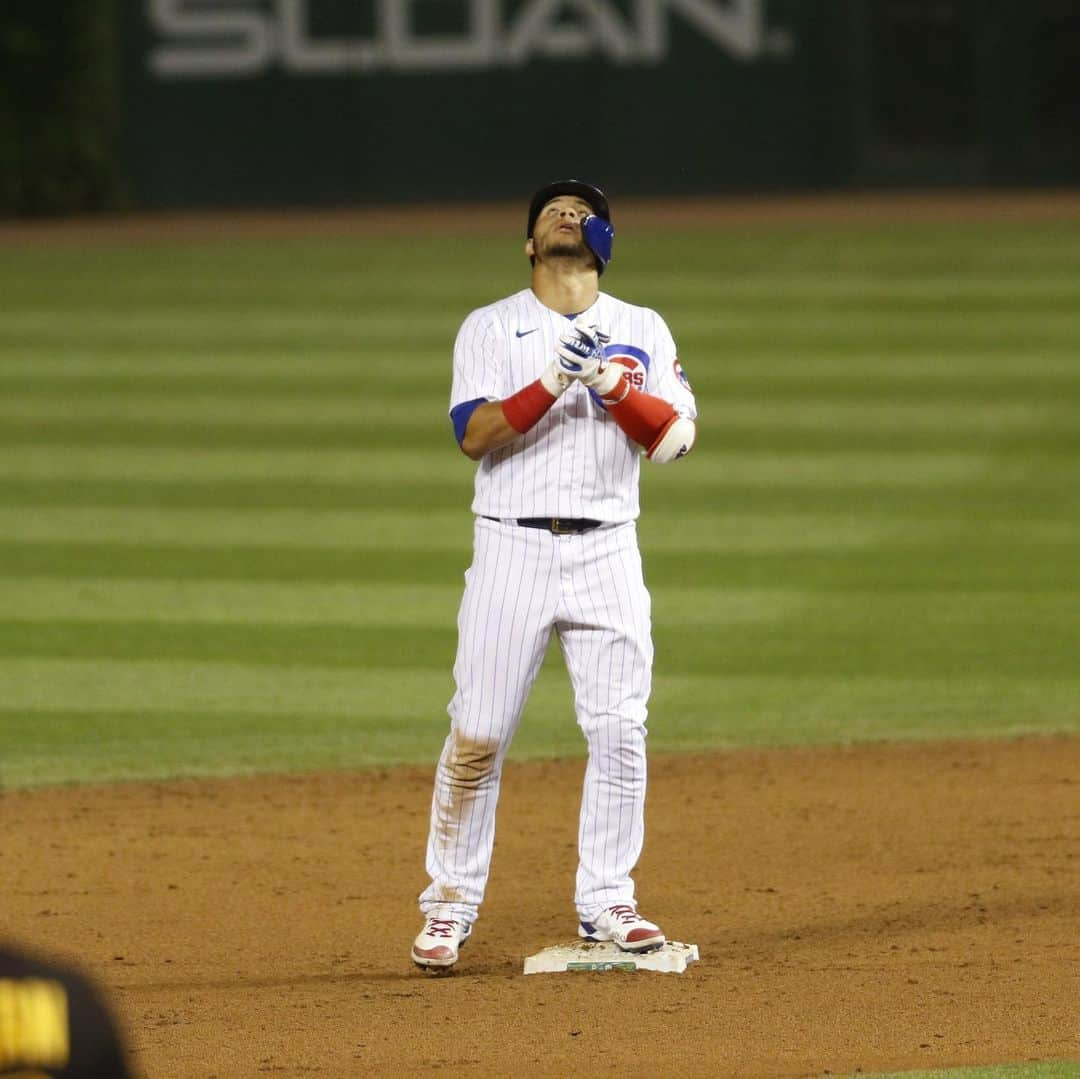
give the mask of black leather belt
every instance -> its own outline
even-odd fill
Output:
[[[522,527],[546,530],[554,534],[560,535],[579,534],[590,531],[602,525],[602,521],[591,519],[553,518],[519,518],[510,520]],[[504,519],[482,515],[485,519],[500,521]]]

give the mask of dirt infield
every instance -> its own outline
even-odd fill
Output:
[[[416,930],[431,771],[415,770],[14,791],[2,798],[4,930],[21,942],[76,958],[109,988],[147,1078],[280,1075],[630,1075],[793,1076],[1080,1056],[1080,738],[655,757],[652,764],[646,852],[637,877],[643,906],[675,939],[698,944],[702,959],[683,975],[604,973],[522,976],[523,957],[574,935],[572,892],[581,761],[508,766],[489,899],[455,974],[435,979],[413,969],[407,951]]]

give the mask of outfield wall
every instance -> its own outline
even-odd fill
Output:
[[[852,185],[1080,183],[1080,14],[1070,0],[970,3],[958,0],[484,0],[239,0],[215,6],[191,0],[129,0],[127,8],[127,160],[138,200],[151,205],[313,203],[519,195],[540,180],[568,173],[597,177],[622,194],[807,189]]]
[[[1080,182],[1080,12],[1074,0],[562,0],[97,0],[84,22],[49,22],[23,0],[0,21],[0,50],[9,102],[0,111],[0,149],[19,183],[0,199],[0,209],[62,209],[56,176],[83,168],[118,180],[66,199],[69,209],[92,208],[116,199],[147,207],[328,204],[517,197],[543,179],[571,173],[597,178],[620,196],[955,185],[1067,185]],[[113,144],[110,127],[88,143],[87,108],[97,87],[114,104],[123,134]],[[119,40],[124,78],[113,80],[109,49],[90,47],[105,26]],[[65,144],[43,157],[28,134],[47,130]],[[67,97],[39,89],[72,85]]]

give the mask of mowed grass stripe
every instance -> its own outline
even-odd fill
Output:
[[[878,405],[815,406],[743,405],[731,402],[710,414],[710,426],[702,430],[698,454],[706,443],[711,450],[729,453],[758,449],[766,442],[774,452],[825,453],[950,453],[995,450],[1006,444],[1010,449],[1036,452],[1080,448],[1080,416],[1057,405],[931,408]],[[68,417],[16,416],[0,424],[0,446],[14,446],[19,453],[33,447],[160,449],[197,447],[201,450],[288,450],[365,451],[371,448],[371,422],[360,417],[350,420],[267,419],[238,413],[234,423],[225,415],[205,421],[131,419],[122,413],[108,421],[73,415]],[[399,421],[380,421],[379,450],[438,454],[457,454],[450,423],[440,403],[418,407]]]
[[[343,393],[359,395],[369,392],[433,391],[440,386],[449,394],[453,335],[427,347],[412,339],[407,346],[375,352],[340,342],[315,348],[298,348],[265,341],[257,346],[245,341],[216,343],[212,348],[186,348],[178,350],[168,344],[148,354],[145,343],[129,340],[97,345],[81,342],[40,351],[40,361],[32,364],[25,362],[26,348],[16,350],[0,369],[0,387],[13,392],[50,393],[65,389],[153,392],[242,396],[252,393]]]
[[[315,583],[228,581],[180,581],[137,579],[31,577],[3,581],[3,617],[14,621],[161,622],[195,622],[207,625],[397,627],[454,626],[461,592],[461,581],[426,585],[381,583],[320,585]]]
[[[657,637],[684,642],[664,655],[662,669],[666,674],[754,676],[857,677],[968,678],[991,669],[996,677],[1067,679],[1076,677],[1075,655],[1080,654],[1080,621],[1075,616],[1075,599],[1062,600],[1053,593],[1003,597],[966,593],[930,602],[866,591],[862,603],[826,598],[780,617],[704,622],[699,614],[684,625],[677,612],[668,611],[672,621],[657,620]],[[6,617],[0,621],[0,656],[96,658],[104,660],[176,660],[270,665],[422,670],[447,670],[453,663],[457,632],[452,607],[441,617],[405,625],[338,623],[293,624],[188,620],[60,618],[22,620]],[[1010,627],[1017,621],[1040,628],[1038,635],[1017,639]]]
[[[166,544],[40,543],[19,544],[0,541],[0,577],[44,576],[76,578],[88,577],[141,577],[180,581],[217,580],[414,583],[421,585],[445,583],[463,573],[470,558],[470,546],[464,540],[455,546],[450,540],[442,550],[428,548],[423,559],[416,552],[399,548],[343,548],[339,547],[234,545],[227,547],[200,547],[182,543]]]
[[[1076,1079],[1080,1074],[1080,1059],[1072,1061],[1067,1060],[955,1068],[882,1073],[853,1073],[843,1079],[890,1079]]]
[[[367,305],[349,310],[347,305],[311,304],[301,309],[268,302],[246,305],[240,301],[217,313],[204,308],[194,320],[185,304],[158,306],[144,304],[124,309],[67,309],[65,319],[58,319],[56,307],[50,303],[37,309],[23,305],[6,314],[0,328],[0,341],[33,339],[39,347],[75,338],[107,340],[113,337],[171,340],[172,346],[209,341],[254,343],[264,338],[278,342],[331,340],[340,346],[344,340],[355,345],[361,354],[372,346],[399,347],[403,334],[402,318],[407,316],[410,341],[427,340],[443,343],[452,339],[459,323],[450,312],[426,310],[422,305],[407,306],[398,296],[394,301],[378,307]]]
[[[115,659],[38,657],[0,659],[0,695],[6,715],[54,709],[82,712],[149,714],[158,709],[232,716],[256,714],[286,718],[326,713],[343,716],[377,716],[403,723],[443,713],[453,687],[449,669],[439,670],[418,668],[405,675],[395,669],[293,665],[281,667],[231,662],[186,662],[163,660],[124,661]]]
[[[114,778],[362,766],[405,761],[430,763],[438,753],[448,726],[445,707],[453,688],[448,677],[437,672],[296,667],[228,666],[201,663],[15,659],[0,662],[0,727],[20,750],[0,763],[0,779],[11,786],[93,777],[98,781]],[[1077,730],[1080,680],[851,678],[659,676],[655,680],[649,723],[652,752],[779,744],[800,745],[902,738],[985,737]],[[529,700],[512,752],[516,758],[583,756],[583,742],[575,723],[565,670],[551,654]]]
[[[948,547],[930,538],[920,542],[898,537],[863,547],[775,551],[706,549],[687,546],[672,550],[646,548],[646,578],[654,587],[730,587],[831,589],[841,591],[943,590],[963,592],[981,589],[1027,591],[1080,589],[1080,565],[1074,540],[1013,542],[991,537]],[[454,545],[420,551],[406,549],[236,545],[227,547],[201,547],[182,544],[0,543],[0,579],[29,576],[126,578],[137,577],[180,581],[211,580],[437,584],[460,578],[471,557],[467,541]]]
[[[798,480],[760,482],[723,477],[705,492],[688,485],[675,487],[654,469],[644,468],[642,530],[651,529],[656,518],[713,506],[719,519],[759,514],[838,514],[846,520],[865,517],[875,519],[962,518],[974,526],[1017,517],[1054,519],[1080,510],[1080,484],[1076,484],[1074,470],[1063,466],[1059,458],[1034,458],[1029,462],[1013,461],[970,482],[936,485],[808,485]],[[247,479],[208,481],[89,480],[82,477],[0,478],[0,504],[9,506],[116,507],[277,510],[303,508],[319,511],[409,509],[454,510],[468,516],[472,493],[471,474],[457,483],[401,484],[369,474],[350,481]]]
[[[857,718],[860,730],[887,730],[893,722],[935,738],[949,730],[942,720],[955,712],[977,723],[981,714],[993,719],[1055,716],[1073,730],[1080,721],[1080,675],[1054,680],[1004,678],[988,672],[965,679],[782,675],[770,680],[736,675],[670,675],[657,671],[651,710],[651,737],[686,747],[694,737],[723,744],[765,744],[780,730],[787,745],[823,739],[845,741],[844,725]],[[151,714],[159,708],[214,715],[260,715],[285,719],[317,715],[437,718],[440,724],[453,687],[449,672],[418,669],[403,677],[399,670],[298,666],[268,669],[259,665],[152,660],[134,661],[49,658],[5,658],[0,664],[4,716],[61,709],[77,714]],[[539,697],[526,710],[542,725],[543,699],[560,698],[556,727],[573,718],[566,673],[556,652],[545,663]],[[909,707],[913,695],[928,704],[917,711]],[[962,738],[971,725],[965,722],[955,734]],[[850,740],[862,740],[854,729]]]
[[[148,447],[136,453],[128,447],[87,447],[63,444],[10,444],[0,459],[0,476],[10,478],[33,478],[76,477],[84,479],[123,479],[129,482],[142,481],[199,482],[209,480],[264,480],[270,476],[281,482],[296,480],[359,482],[371,477],[378,481],[392,480],[399,484],[425,484],[437,481],[471,484],[474,468],[470,461],[451,447],[445,453],[435,453],[422,449],[381,449],[376,444],[366,449],[345,450],[297,449],[218,449],[193,446],[187,449]]]
[[[788,323],[782,320],[768,327],[748,316],[739,317],[726,312],[721,316],[689,316],[676,323],[680,328],[680,345],[698,335],[702,346],[709,342],[723,354],[766,343],[772,349],[785,348],[796,354],[813,347],[845,351],[866,351],[871,344],[885,354],[895,348],[940,349],[942,353],[957,351],[968,354],[1014,352],[1018,349],[1047,349],[1055,353],[1073,351],[1080,336],[1080,316],[1061,316],[1043,323],[1014,321],[1008,318],[986,321],[974,315],[948,322],[938,319],[911,320],[905,316],[886,321],[876,317],[857,319],[818,316]],[[690,355],[687,370],[692,380],[696,374]]]
[[[897,236],[875,251],[858,236],[858,266],[844,267],[845,251],[835,244],[830,247],[830,273],[821,274],[815,260],[828,242],[824,234],[805,236],[801,252],[788,240],[782,259],[760,258],[766,248],[757,237],[741,253],[722,229],[729,244],[721,251],[709,250],[706,268],[689,259],[676,284],[666,276],[657,281],[634,260],[634,248],[648,248],[653,261],[668,261],[674,233],[648,239],[645,233],[619,240],[628,252],[618,268],[623,287],[679,296],[703,291],[741,300],[773,303],[779,290],[797,306],[804,301],[819,306],[852,300],[865,307],[927,303],[953,307],[962,302],[1025,306],[1044,302],[1053,309],[1066,305],[1080,292],[1073,269],[1079,266],[1080,234],[1070,258],[1065,232],[1052,237],[1059,258],[1033,244],[1027,252],[1031,266],[1020,266],[1023,249],[1013,249],[1000,271],[987,264],[987,251],[958,274],[954,264],[938,267],[928,264],[927,250],[907,252]],[[301,311],[346,313],[367,310],[358,300],[357,288],[368,285],[375,308],[408,302],[380,265],[356,259],[357,248],[350,244],[339,249],[349,263],[349,276],[327,275],[334,262],[315,244],[299,244],[293,249],[310,255],[320,275],[314,282],[289,277],[289,268],[281,265],[281,247],[264,250],[258,280],[230,279],[228,289],[187,276],[186,266],[124,264],[124,252],[110,251],[115,277],[102,281],[80,280],[75,270],[80,252],[65,252],[65,268],[36,259],[34,251],[19,252],[24,269],[42,268],[53,282],[66,310],[97,316],[101,297],[115,301],[137,297],[150,309],[188,309],[194,301],[213,314],[219,309],[243,314],[291,300]],[[54,310],[57,301],[26,285],[25,279],[12,282],[12,295],[24,312]],[[441,296],[455,287],[442,273],[411,266],[410,283],[425,293]],[[209,259],[219,263],[226,254],[209,243],[199,248],[192,263]],[[895,270],[899,259],[910,265],[912,254],[922,267],[919,273],[874,273],[874,269]],[[234,252],[244,265],[260,259],[257,246],[246,244]],[[389,250],[374,237],[369,247]],[[181,284],[170,289],[167,283],[178,278]]]
[[[870,423],[861,429],[799,421],[725,422],[722,415],[712,417],[722,425],[702,433],[712,450],[738,451],[760,447],[766,439],[774,450],[805,453],[886,452],[960,452],[990,449],[1007,442],[1011,448],[1033,452],[1080,449],[1080,423],[1071,418],[1004,426],[991,419],[969,416],[953,424],[943,422],[933,425],[883,423],[875,429]],[[296,449],[361,450],[371,446],[370,426],[359,423],[322,424],[249,422],[208,424],[112,421],[106,425],[96,420],[21,420],[5,421],[0,428],[0,447],[63,444],[69,448],[126,447],[133,450],[190,447],[219,450]],[[449,422],[440,414],[439,418],[418,417],[414,425],[382,426],[378,440],[381,450],[425,450],[434,454],[457,452]]]
[[[370,626],[325,624],[311,625],[223,624],[219,622],[98,621],[53,619],[46,621],[0,621],[0,655],[8,657],[39,657],[110,660],[183,660],[212,664],[226,657],[229,664],[267,665],[276,668],[301,666],[338,667],[386,671],[391,669],[449,671],[455,658],[456,632],[452,617],[438,625]]]
[[[803,273],[772,273],[726,278],[718,285],[716,275],[689,273],[680,278],[678,292],[682,296],[682,289],[719,291],[725,299],[773,304],[778,290],[782,290],[788,303],[796,310],[809,303],[819,310],[851,303],[874,309],[907,308],[955,310],[959,308],[993,306],[1000,310],[1016,306],[1029,310],[1045,309],[1056,311],[1072,303],[1080,294],[1075,276],[1048,270],[1024,281],[1015,275],[972,272],[960,278],[954,273],[930,273],[919,277],[883,281],[879,278],[841,273],[812,278]]]
[[[38,710],[33,712],[0,710],[0,725],[6,725],[19,747],[19,756],[0,760],[0,783],[7,787],[92,781],[98,783],[130,779],[153,780],[180,776],[208,777],[335,768],[368,768],[437,759],[448,725],[443,708],[436,707],[433,694],[431,714],[424,710],[405,724],[400,709],[309,713],[295,712],[286,717],[230,710],[227,714],[177,710],[171,708],[93,711]]]
[[[182,581],[95,578],[71,579],[33,577],[3,582],[3,613],[10,621],[170,622],[197,622],[209,625],[325,625],[371,627],[454,626],[462,590],[461,582],[421,587],[411,584],[320,585],[279,582],[264,584],[245,581]],[[667,588],[653,596],[653,621],[703,627],[776,622],[818,602],[815,593],[771,589]]]
[[[796,352],[814,345],[864,350],[871,343],[881,350],[918,347],[961,351],[1074,347],[1080,336],[1080,315],[1033,313],[1021,310],[923,314],[899,311],[888,318],[855,310],[846,313],[812,310],[796,314],[771,304],[755,311],[724,308],[722,315],[671,311],[660,296],[651,303],[663,307],[683,343],[697,334],[723,352],[736,351],[745,343],[768,341],[772,348],[787,347]],[[281,319],[269,314],[241,322],[188,319],[182,312],[155,320],[139,318],[133,326],[121,316],[104,326],[44,315],[34,318],[7,316],[0,324],[0,350],[19,351],[30,338],[35,348],[55,354],[91,341],[106,349],[133,349],[132,340],[165,335],[195,351],[293,347],[298,363],[325,348],[342,348],[342,340],[360,358],[373,348],[399,356],[402,325],[412,319],[412,309],[383,316],[365,315],[363,320],[309,318]],[[458,325],[442,323],[431,335],[431,347],[452,341]],[[717,299],[712,297],[701,306],[716,311]],[[690,377],[694,377],[692,358],[685,351]]]
[[[9,542],[139,545],[173,543],[188,546],[276,546],[318,548],[390,548],[439,551],[471,545],[474,518],[467,510],[399,509],[372,511],[139,509],[107,507],[0,507],[0,534]],[[742,514],[737,517],[699,508],[682,512],[678,518],[647,522],[650,549],[676,552],[691,546],[699,550],[771,552],[860,547],[888,534],[888,526],[867,517],[838,518],[834,515]],[[1072,537],[1067,527],[1029,521],[1027,534],[1066,540]],[[928,527],[919,521],[907,531],[919,535]]]
[[[680,276],[674,292],[670,284],[656,291],[654,304],[694,304],[702,312],[720,307],[736,321],[756,324],[766,312],[784,323],[804,322],[813,330],[825,317],[851,318],[853,327],[860,330],[876,320],[902,319],[918,323],[936,322],[947,327],[969,318],[996,327],[1015,316],[1019,326],[1031,326],[1037,334],[1073,325],[1074,313],[1067,309],[1080,295],[1080,288],[1048,282],[1046,289],[1023,289],[1012,295],[1006,287],[993,287],[985,292],[973,287],[966,291],[957,290],[954,278],[952,289],[915,286],[906,280],[891,288],[879,284],[861,289],[849,282],[832,290],[815,291],[804,283],[787,294],[782,308],[777,308],[775,284],[766,278],[741,282]]]
[[[0,459],[0,478],[17,479],[70,477],[91,480],[114,479],[181,482],[216,480],[261,480],[271,475],[280,480],[353,481],[367,477],[422,484],[437,480],[471,484],[475,466],[451,447],[444,453],[402,449],[339,450],[323,449],[209,449],[196,446],[187,451],[153,446],[135,454],[127,447],[87,447],[59,443],[10,445]],[[720,452],[704,448],[683,466],[663,470],[668,483],[703,488],[732,481],[795,482],[824,485],[899,485],[962,484],[985,471],[987,456],[974,452],[933,453],[916,450],[901,453],[865,452]]]
[[[781,321],[807,320],[811,323],[831,315],[853,316],[856,325],[891,316],[951,323],[976,315],[990,325],[1014,318],[1023,326],[1068,325],[1077,315],[1070,308],[1080,294],[1080,288],[1054,273],[1031,280],[932,278],[922,281],[907,278],[889,282],[834,274],[814,280],[773,274],[725,275],[722,264],[710,276],[683,269],[676,281],[650,283],[649,290],[656,299],[705,311],[718,302],[729,304],[738,318],[758,320],[763,310]],[[72,297],[24,298],[5,321],[5,328],[26,334],[64,330],[55,320],[57,309],[64,312],[68,326],[77,323],[84,332],[108,335],[123,331],[182,341],[191,333],[220,328],[224,341],[243,334],[268,333],[281,338],[310,327],[341,333],[361,322],[381,341],[401,340],[400,316],[407,314],[416,337],[429,337],[457,330],[451,309],[440,303],[421,304],[395,290],[387,291],[379,303],[369,294],[359,304],[356,294],[292,296],[284,299],[256,283],[251,289],[226,297],[199,294],[200,318],[197,322],[188,317],[194,297],[145,296],[139,304],[105,306]],[[785,287],[785,304],[776,305],[777,289]]]
[[[474,519],[465,511],[437,511],[416,506],[409,510],[353,511],[257,511],[173,509],[128,509],[104,507],[0,508],[0,533],[7,541],[31,544],[78,541],[91,544],[108,543],[120,545],[173,544],[198,547],[271,546],[314,548],[443,550],[470,546]]]
[[[372,379],[404,375],[409,382],[407,357],[427,354],[429,367],[441,356],[447,365],[460,317],[428,331],[411,336],[408,345],[402,346],[402,328],[413,312],[403,309],[396,315],[397,331],[387,324],[381,332],[369,325],[365,315],[355,316],[351,323],[328,326],[322,319],[298,320],[290,333],[268,329],[265,319],[255,318],[249,326],[203,319],[185,320],[182,311],[176,315],[177,325],[186,325],[186,331],[161,328],[155,332],[170,336],[169,351],[213,356],[227,362],[238,362],[251,353],[291,360],[293,371],[302,372],[310,365],[317,368],[327,357],[336,357],[357,376],[366,373]],[[0,350],[25,355],[27,339],[32,341],[32,347],[54,361],[62,357],[99,354],[115,357],[147,357],[146,338],[118,319],[107,331],[66,315],[45,324],[20,329],[5,321],[0,324]]]
[[[235,449],[239,450],[294,449],[360,450],[371,446],[370,423],[352,422],[330,425],[306,424],[302,422],[273,425],[258,422],[170,423],[114,420],[106,424],[96,420],[22,420],[6,421],[0,429],[0,446],[54,445],[60,442],[69,447],[125,447],[132,450],[198,447],[203,450]],[[415,425],[385,426],[380,428],[379,445],[383,451],[424,449],[433,453],[441,453],[454,446],[451,425],[444,415],[418,417]],[[1056,436],[1051,432],[1036,436],[1039,445]],[[948,448],[966,448],[962,435],[959,443],[950,439]]]
[[[524,260],[519,246],[471,234],[464,252],[461,240],[424,236],[425,259],[416,259],[414,244],[377,236],[261,242],[249,238],[218,244],[211,242],[181,246],[163,243],[56,251],[24,249],[0,254],[0,277],[14,306],[32,312],[48,309],[110,317],[119,322],[132,310],[175,312],[177,318],[196,312],[207,321],[232,319],[250,329],[249,316],[266,309],[284,317],[333,316],[354,318],[365,313],[419,315],[418,322],[450,318],[464,288],[488,296],[511,280],[521,282]],[[447,272],[447,265],[465,266],[465,255],[472,259],[467,271]]]
[[[7,395],[0,403],[4,441],[16,441],[20,432],[50,433],[61,442],[66,430],[97,434],[102,442],[131,441],[141,434],[149,443],[164,430],[174,437],[186,436],[192,445],[223,430],[244,435],[252,433],[295,442],[297,438],[348,437],[368,443],[374,423],[392,432],[408,431],[413,437],[437,437],[449,453],[454,448],[445,395],[399,397],[320,395],[252,395],[242,399],[118,393],[78,394]],[[945,401],[933,395],[915,401],[877,397],[836,399],[832,397],[796,395],[795,400],[778,395],[751,396],[727,394],[710,409],[709,425],[728,435],[731,431],[780,434],[828,432],[851,436],[886,434],[904,445],[928,434],[1001,434],[1044,431],[1055,428],[1076,433],[1076,414],[1059,411],[1059,398],[1053,393],[1042,401],[980,400],[970,396]]]
[[[369,394],[407,383],[423,386],[437,379],[449,395],[451,340],[440,340],[438,347],[427,349],[410,340],[408,351],[371,356],[341,346],[298,361],[295,351],[270,347],[215,351],[213,355],[158,344],[148,358],[145,345],[131,354],[84,345],[65,349],[62,356],[45,354],[28,358],[23,351],[6,356],[0,370],[0,388],[29,395],[71,391],[132,392],[223,397],[276,393]],[[713,363],[714,344],[710,341],[694,377],[749,392],[761,390],[845,398],[880,393],[942,397],[988,394],[1026,398],[1080,385],[1080,363],[1074,351],[1022,348],[999,352],[973,348],[943,358],[938,348],[922,351],[900,348],[885,352],[872,345],[838,354],[835,349],[793,353],[764,341],[748,351],[726,354]]]
[[[668,269],[685,265],[685,273],[707,279],[711,268],[783,281],[812,281],[826,275],[853,275],[868,281],[892,282],[942,280],[1035,280],[1069,273],[1080,266],[1080,224],[1070,219],[1041,222],[998,219],[922,222],[916,220],[825,222],[733,223],[700,227],[672,244],[671,230],[644,226],[631,231],[621,241],[622,274],[661,287],[674,288]],[[706,231],[718,237],[713,244],[700,241]]]
[[[113,480],[88,480],[82,477],[44,477],[0,479],[0,504],[11,506],[53,506],[64,507],[97,506],[184,507],[206,510],[249,508],[254,509],[293,509],[300,507],[331,511],[383,510],[401,508],[433,510],[456,510],[467,515],[472,491],[471,475],[453,483],[430,482],[407,484],[370,474],[332,482],[314,477],[280,481],[267,476],[260,479],[148,481],[129,482],[120,477]]]
[[[412,508],[365,511],[213,509],[123,508],[106,506],[0,507],[0,532],[7,541],[25,544],[43,542],[112,543],[122,545],[173,543],[195,546],[389,547],[440,551],[471,543],[474,517],[467,511]],[[646,518],[638,527],[649,549],[665,551],[773,552],[865,547],[877,541],[901,538],[910,542],[939,541],[951,535],[957,544],[967,541],[969,529],[961,520],[941,521],[926,515],[888,518],[866,513],[724,513],[711,508],[684,508],[677,517]],[[1074,536],[1072,522],[1066,519],[1034,517],[982,527],[978,541],[1068,543]]]
[[[369,435],[374,424],[395,428],[435,428],[448,437],[451,427],[448,415],[449,387],[403,399],[400,395],[363,391],[344,396],[335,390],[323,393],[273,393],[266,390],[230,397],[211,392],[201,396],[110,391],[87,394],[84,390],[25,395],[18,393],[7,394],[0,402],[0,420],[63,420],[96,421],[101,425],[136,420],[148,424],[224,425],[288,430],[294,427],[355,424]]]
[[[700,431],[699,454],[706,441],[710,450],[728,453],[759,449],[766,442],[774,452],[824,453],[954,453],[997,450],[1002,447],[1035,453],[1080,449],[1080,415],[1056,405],[1025,409],[1018,406],[955,408],[952,419],[948,410],[882,406],[863,409],[853,405],[844,409],[792,407],[790,420],[781,408],[760,409],[729,403],[712,414],[710,427]],[[371,423],[362,420],[336,422],[293,420],[269,421],[239,415],[236,423],[223,418],[208,422],[114,418],[109,422],[77,416],[70,418],[14,418],[0,424],[0,447],[15,446],[19,452],[36,445],[93,448],[163,449],[197,447],[201,450],[287,450],[364,451],[371,447]],[[440,404],[395,423],[382,423],[379,436],[379,450],[457,455],[451,425]]]

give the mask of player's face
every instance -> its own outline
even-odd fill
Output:
[[[557,196],[544,205],[534,225],[533,236],[526,246],[526,253],[540,260],[564,257],[592,257],[585,246],[581,228],[582,220],[593,211],[587,202],[575,196]]]

